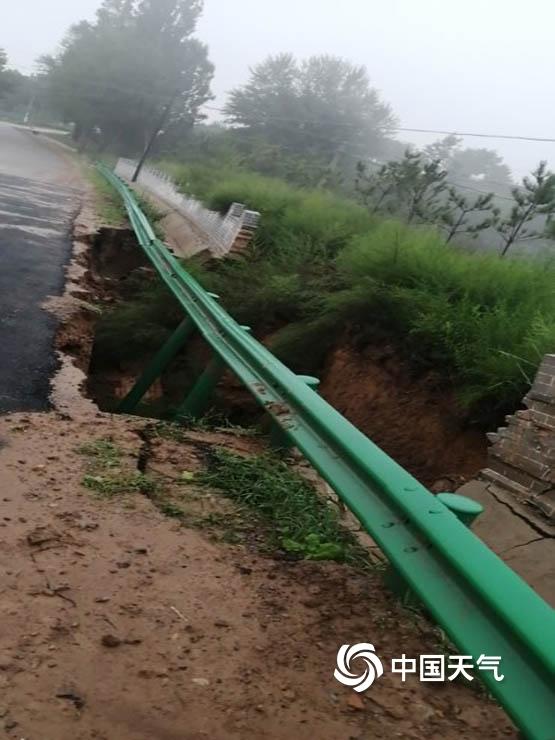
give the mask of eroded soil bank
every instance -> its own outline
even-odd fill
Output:
[[[357,349],[348,345],[337,348],[329,357],[323,372],[322,393],[327,400],[380,447],[417,478],[437,492],[454,491],[467,481],[473,478],[487,465],[487,439],[484,431],[470,428],[452,393],[446,392],[433,373],[416,379],[403,361],[393,349],[386,346]]]
[[[469,428],[455,400],[432,375],[415,379],[398,355],[389,347],[359,349],[344,343],[331,352],[321,374],[321,394],[386,452],[423,482],[437,491],[454,490],[473,477],[485,466],[487,443],[482,431]],[[87,394],[104,410],[111,411],[128,391],[146,363],[179,322],[182,312],[164,292],[156,275],[137,246],[132,233],[123,229],[103,229],[90,239],[91,246],[81,281],[97,311],[83,309],[76,321],[62,330],[59,340],[60,348],[76,356],[76,362],[87,375]],[[190,341],[146,396],[138,412],[150,417],[171,418],[210,357],[208,347],[198,338]],[[260,413],[250,396],[231,375],[227,373],[214,397],[215,412],[235,423],[259,424]],[[153,306],[146,315],[139,308],[149,301]],[[125,309],[111,313],[113,307]]]

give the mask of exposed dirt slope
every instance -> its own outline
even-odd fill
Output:
[[[473,478],[486,464],[487,440],[483,432],[466,428],[463,419],[463,415],[451,395],[440,389],[436,378],[431,375],[415,380],[399,358],[398,353],[387,347],[377,348],[371,347],[360,351],[344,345],[332,354],[322,374],[323,381],[321,391],[325,398],[393,458],[423,482],[438,491],[455,490],[467,480]]]
[[[101,501],[81,484],[92,463],[75,448],[92,440],[112,439],[125,451],[123,465],[131,472],[144,465],[144,421],[91,413],[74,419],[54,413],[0,418],[2,511],[0,557],[2,580],[0,651],[0,717],[7,737],[34,740],[274,739],[417,738],[433,739],[517,737],[501,710],[464,684],[420,684],[413,678],[402,684],[399,676],[385,676],[360,700],[332,678],[337,648],[344,642],[372,641],[384,659],[400,654],[436,653],[439,649],[431,626],[402,610],[383,588],[378,574],[364,576],[340,565],[277,561],[259,554],[254,546],[224,544],[221,531],[189,528],[162,515],[148,498],[138,492]],[[177,447],[158,445],[151,466],[165,476],[202,465],[202,446],[222,443],[248,453],[251,442],[199,432]]]

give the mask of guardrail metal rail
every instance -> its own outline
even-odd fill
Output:
[[[362,524],[394,568],[461,652],[471,656],[501,655],[504,680],[498,683],[490,671],[481,672],[483,681],[525,735],[536,740],[555,739],[555,612],[535,591],[481,541],[449,508],[372,442],[242,327],[195,281],[155,235],[128,185],[102,164],[97,168],[122,197],[140,246],[184,310],[186,318],[156,356],[124,402],[123,410],[130,412],[194,330],[200,332],[215,354],[184,406],[190,409],[213,387],[225,367],[238,377],[286,436],[302,452]]]

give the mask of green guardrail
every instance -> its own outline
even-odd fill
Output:
[[[98,165],[98,169],[121,195],[141,247],[185,311],[186,318],[147,367],[119,409],[131,413],[144,394],[195,330],[201,333],[214,352],[213,358],[182,405],[182,413],[201,414],[224,369],[230,369],[246,386],[287,440],[298,447],[363,525],[393,566],[397,575],[418,598],[461,652],[476,659],[480,656],[501,656],[504,680],[498,682],[490,671],[483,671],[480,677],[526,736],[535,740],[555,739],[555,611],[456,517],[455,513],[373,443],[299,377],[276,358],[229,315],[216,300],[194,280],[156,236],[127,184],[104,165]]]

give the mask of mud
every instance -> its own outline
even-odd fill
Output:
[[[469,428],[468,420],[451,393],[446,392],[435,375],[431,374],[416,379],[398,354],[388,347],[369,347],[361,351],[346,344],[331,354],[323,371],[321,393],[336,408],[386,452],[422,482],[437,492],[456,490],[486,466],[487,454],[487,438],[482,430]]]
[[[432,740],[515,738],[519,736],[500,709],[466,683],[425,684],[410,674],[406,682],[388,672],[366,694],[358,695],[332,678],[338,647],[344,643],[371,641],[386,665],[397,655],[435,654],[445,649],[432,625],[401,608],[383,587],[379,570],[365,575],[340,564],[277,561],[258,552],[255,536],[235,545],[226,544],[224,534],[233,514],[215,491],[190,491],[188,497],[205,523],[199,528],[164,517],[148,497],[132,492],[104,501],[82,485],[91,461],[78,452],[80,445],[99,439],[111,439],[124,451],[122,467],[135,471],[141,459],[163,482],[202,467],[203,449],[223,444],[244,454],[252,453],[251,440],[199,432],[179,443],[162,441],[143,458],[145,421],[97,413],[76,415],[71,420],[52,413],[0,418],[3,513],[0,564],[4,577],[2,584],[0,651],[0,722],[7,738],[34,740],[201,740],[304,740],[357,740],[395,737]],[[207,515],[219,515],[219,528],[207,524]]]

